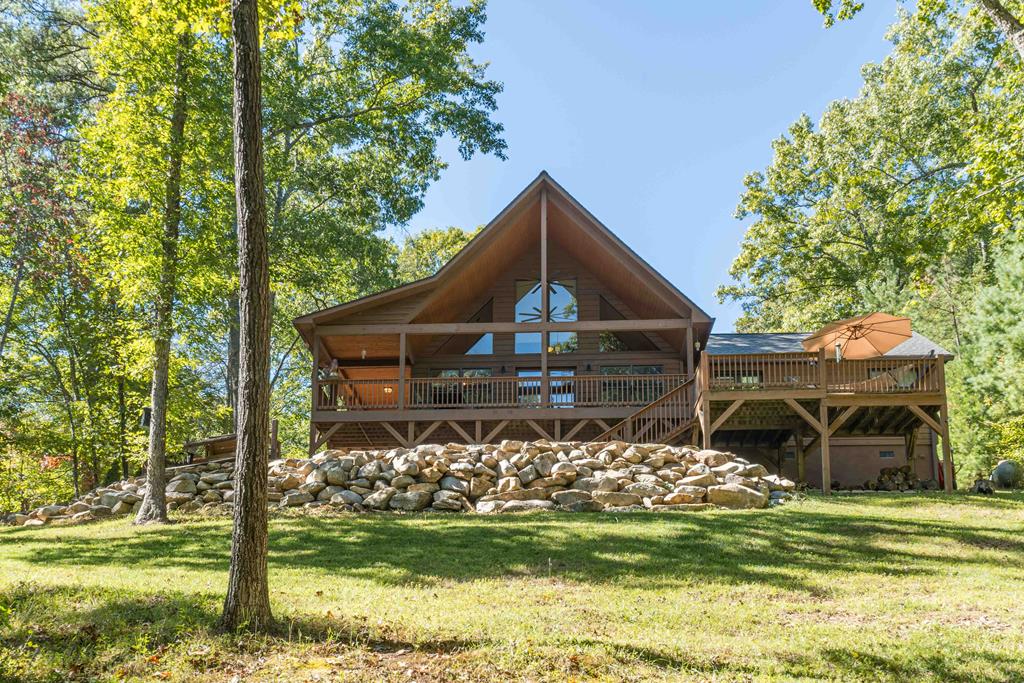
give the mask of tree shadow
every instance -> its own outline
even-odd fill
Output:
[[[0,642],[0,678],[36,683],[50,681],[153,678],[164,667],[173,666],[181,673],[223,674],[226,680],[242,666],[260,662],[273,653],[289,650],[300,659],[373,652],[379,663],[410,653],[426,655],[460,655],[462,665],[490,664],[490,653],[509,644],[480,636],[408,638],[409,630],[385,619],[368,621],[344,617],[297,615],[279,619],[271,633],[258,635],[222,634],[217,627],[221,595],[164,591],[141,595],[116,590],[75,587],[47,587],[24,582],[0,590]],[[887,652],[884,645],[871,651],[809,643],[806,653],[786,655],[770,662],[755,658],[721,658],[690,649],[667,650],[599,638],[572,638],[564,642],[555,640],[542,645],[550,649],[531,653],[549,665],[580,666],[580,677],[608,678],[610,670],[619,671],[640,665],[648,670],[736,680],[755,680],[769,672],[783,680],[825,677],[838,680],[938,680],[964,683],[1024,680],[1024,661],[1013,652],[1002,653],[978,648],[969,652],[939,650],[912,658],[899,651]],[[32,662],[23,662],[15,675],[1,653],[31,651]],[[485,680],[536,679],[530,674],[492,670]],[[561,680],[563,672],[552,669],[535,680]],[[580,665],[575,653],[590,652],[590,660]],[[456,667],[451,678],[462,680]]]
[[[270,574],[298,569],[328,574],[337,573],[385,586],[470,581],[479,579],[552,575],[589,584],[608,584],[640,580],[653,589],[698,580],[742,584],[757,582],[821,597],[831,589],[814,580],[814,573],[942,574],[954,563],[1001,567],[1024,563],[1024,541],[1009,530],[978,524],[967,526],[961,520],[901,519],[887,516],[889,505],[851,515],[846,500],[834,499],[825,510],[793,505],[766,511],[750,511],[665,514],[577,515],[556,513],[497,516],[423,514],[405,515],[274,516],[270,528]],[[59,537],[19,534],[18,558],[33,564],[92,567],[156,567],[227,572],[230,543],[230,522],[224,519],[200,519],[169,527],[134,529],[97,538],[75,533]],[[952,544],[949,554],[922,556],[913,546],[938,540]],[[902,504],[935,504],[929,497],[918,497]],[[973,552],[955,552],[956,545]],[[957,498],[941,498],[944,505]]]

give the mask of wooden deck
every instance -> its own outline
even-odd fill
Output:
[[[948,420],[944,373],[945,357],[885,357],[857,360],[836,360],[821,353],[786,353],[721,355],[703,354],[697,370],[696,427],[701,432],[703,446],[710,449],[715,433],[721,430],[767,430],[781,435],[800,434],[808,427],[816,437],[805,448],[802,437],[796,439],[801,470],[805,452],[814,449],[821,451],[824,490],[830,490],[829,445],[830,437],[856,434],[905,435],[908,449],[912,451],[917,427],[924,423],[941,437],[945,488],[952,491],[952,462],[948,436]]]

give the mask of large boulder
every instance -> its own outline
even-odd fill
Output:
[[[196,482],[189,478],[184,477],[180,478],[175,478],[168,483],[165,490],[168,493],[184,493],[195,494],[197,490]]]
[[[554,509],[555,505],[553,502],[546,500],[514,500],[506,503],[501,507],[500,512],[503,513],[526,512],[538,510],[549,510]]]
[[[591,494],[587,491],[568,489],[570,490],[558,491],[551,495],[551,500],[558,505],[563,506],[568,506],[578,502],[592,500]]]
[[[1018,488],[1024,485],[1024,467],[1018,462],[1011,460],[1001,460],[995,467],[992,472],[991,479],[997,487],[1007,489]]]
[[[394,494],[390,499],[389,504],[390,508],[399,510],[410,511],[416,511],[421,510],[429,506],[433,502],[433,498],[432,494],[424,491],[413,491],[411,492],[403,492]]]
[[[355,505],[363,503],[363,497],[357,493],[349,490],[343,490],[331,496],[330,503],[333,505]]]
[[[707,487],[707,501],[718,506],[737,509],[750,508],[761,508],[766,506],[768,502],[768,496],[760,491],[736,483],[728,483],[723,485]]]
[[[638,495],[630,493],[605,491],[593,491],[592,498],[597,501],[606,506],[615,507],[625,507],[637,505],[641,505],[643,501],[642,497]]]
[[[397,489],[391,487],[387,487],[372,493],[364,498],[363,503],[366,507],[373,509],[386,509],[392,497],[397,493]]]
[[[312,502],[314,499],[313,495],[305,491],[293,490],[286,494],[279,502],[279,507],[294,507],[306,504]]]

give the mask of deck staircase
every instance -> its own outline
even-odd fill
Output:
[[[619,440],[637,443],[661,443],[670,444],[692,428],[695,420],[694,399],[695,378],[691,378],[686,381],[670,389],[653,401],[595,438],[595,441]]]

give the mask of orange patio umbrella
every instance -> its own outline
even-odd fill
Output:
[[[830,350],[839,345],[837,356],[850,359],[861,359],[879,357],[911,337],[911,319],[876,312],[862,316],[838,321],[828,324],[802,341],[803,348],[808,351],[817,351],[823,348]]]

